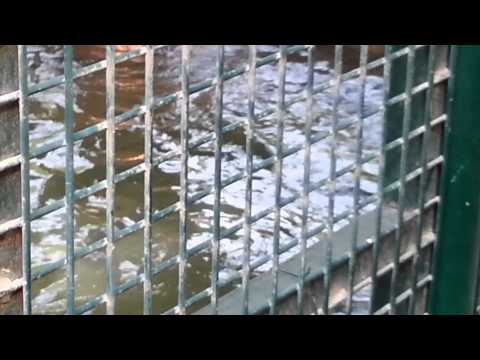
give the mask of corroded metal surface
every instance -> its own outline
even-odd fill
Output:
[[[333,312],[341,307],[348,309],[348,304],[350,281],[348,269],[349,265],[349,259],[346,255],[350,246],[352,224],[336,232],[330,240],[333,245],[332,254],[332,266],[329,301],[329,312]],[[325,238],[307,250],[306,263],[310,271],[305,282],[304,307],[304,314],[320,314],[324,313],[323,305],[325,296],[325,278],[323,270],[326,259],[325,255],[326,249],[325,242],[329,239]],[[375,235],[376,219],[374,212],[359,217],[358,228],[358,244],[356,273],[354,281],[356,290],[370,286],[371,282],[370,274],[372,266],[372,239]],[[279,294],[278,313],[282,315],[289,315],[298,313],[297,295],[297,286],[298,270],[301,259],[300,253],[281,265],[279,276]],[[395,243],[396,221],[398,210],[391,208],[386,211],[382,224],[382,235],[379,244],[377,277],[381,280],[391,276]],[[269,312],[268,300],[272,285],[272,273],[268,272],[250,281],[249,304],[252,314],[264,314]],[[417,212],[413,212],[406,217],[404,226],[402,255],[399,259],[399,264],[410,265],[414,256]],[[218,313],[226,315],[240,314],[242,290],[237,289],[221,298],[218,305]],[[423,233],[421,248],[422,253],[426,254],[425,263],[430,262],[431,248],[435,240],[435,234],[428,230]],[[396,301],[397,305],[412,295],[408,285],[409,276],[403,276],[401,290],[396,293]],[[431,282],[431,276],[423,271],[417,285],[417,292],[423,294],[422,290]],[[417,296],[417,313],[424,313],[426,309],[425,297]],[[426,207],[426,217],[433,217],[438,198]],[[195,314],[202,315],[211,314],[212,310],[210,306],[206,306]],[[375,313],[383,313],[390,310],[388,306],[375,309]]]
[[[342,45],[335,47],[334,66],[322,65],[315,58],[317,45],[272,46],[273,50],[260,56],[259,46],[249,46],[247,65],[229,67],[227,46],[218,48],[213,74],[197,73],[199,64],[195,46],[181,45],[177,53],[176,86],[165,94],[157,95],[154,81],[170,58],[153,54],[165,45],[137,46],[117,55],[112,45],[107,47],[107,59],[85,65],[76,61],[72,45],[65,45],[60,63],[63,74],[39,80],[33,85],[23,84],[19,93],[12,87],[0,94],[0,106],[13,107],[17,96],[24,105],[20,122],[24,133],[28,131],[27,96],[42,95],[59,84],[61,95],[61,136],[37,143],[30,153],[28,137],[22,137],[22,152],[7,149],[0,161],[1,174],[16,173],[20,162],[37,161],[54,154],[62,165],[60,187],[54,198],[37,201],[31,212],[28,198],[23,196],[23,219],[19,211],[20,193],[8,190],[19,180],[12,177],[5,184],[3,220],[0,216],[0,236],[21,225],[27,235],[30,220],[41,220],[59,210],[65,212],[59,236],[63,253],[33,269],[33,279],[44,279],[47,274],[65,268],[63,299],[69,314],[85,313],[106,304],[108,314],[114,314],[118,295],[143,286],[143,313],[153,313],[156,280],[169,272],[174,274],[168,286],[176,301],[160,308],[167,313],[187,314],[208,301],[220,312],[225,311],[225,301],[239,293],[237,313],[329,313],[342,304],[350,314],[357,291],[367,286],[369,275],[373,276],[374,300],[371,312],[395,312],[413,298],[410,308],[421,312],[429,277],[417,267],[429,262],[419,258],[431,245],[434,214],[438,201],[434,180],[444,162],[440,152],[426,151],[425,137],[438,144],[445,118],[443,110],[422,120],[417,113],[426,92],[433,103],[443,97],[432,90],[449,78],[449,72],[429,71],[430,78],[413,76],[429,69],[416,61],[431,50],[429,45],[399,46],[373,59],[368,45],[358,46],[359,53],[354,66],[345,68],[342,57],[351,47]],[[76,167],[83,154],[77,154],[77,146],[101,136],[106,133],[106,176],[86,185]],[[106,69],[106,97],[98,123],[90,120],[90,113],[83,115],[75,100],[84,96],[76,81]],[[125,281],[117,280],[113,273],[117,268],[114,249],[127,241],[118,241],[139,232],[141,236],[143,268]],[[106,190],[106,233],[91,239],[80,238],[77,234],[83,227],[76,212],[84,208],[80,203],[99,197]],[[105,250],[105,287],[82,298],[75,267]],[[133,107],[119,104],[116,88],[121,95],[119,65],[134,59],[142,71],[141,96]],[[137,189],[129,195],[143,200],[138,216],[117,228],[118,215],[125,212],[116,203],[117,187],[136,176],[143,176],[142,190]],[[141,118],[142,149],[128,158],[138,160],[133,167],[129,162],[116,173],[117,148],[124,141],[115,141],[115,130],[126,131]],[[373,139],[388,122],[389,129],[382,144],[380,161],[400,166],[388,169],[389,180],[381,183],[378,191],[364,188],[365,170],[377,167],[380,145]],[[154,175],[159,169],[176,162],[178,169],[173,172],[178,182],[171,201],[154,205],[154,182],[166,178],[165,173]],[[176,218],[173,252],[159,255],[154,247],[156,235],[165,236],[160,221]],[[224,196],[232,196],[229,186],[245,192],[235,221],[227,219],[231,214]],[[198,225],[198,208],[212,213],[207,230],[192,243],[193,228]],[[212,172],[198,176],[190,164],[211,151]],[[239,262],[227,264],[221,246],[233,239],[242,245],[237,250]],[[265,250],[252,254],[250,247],[260,228],[269,238]],[[178,105],[170,125],[154,115],[168,105]],[[417,199],[419,181],[422,185],[420,201],[414,204],[421,208],[428,203],[429,217],[411,208],[411,198]],[[395,92],[381,94],[393,62]],[[245,156],[232,170],[230,157],[242,152],[239,134],[244,136]],[[200,288],[191,284],[202,270],[209,280]],[[253,183],[263,182],[266,173],[270,175],[268,186],[258,191]],[[193,267],[191,263],[202,257],[208,271]],[[28,184],[29,168],[24,166],[22,174],[23,184]],[[378,168],[370,178],[383,178],[383,170]],[[242,89],[233,94],[227,87],[232,83]],[[240,283],[242,288],[226,296],[222,295]],[[416,283],[407,285],[411,267]],[[159,152],[159,145],[171,144],[169,150]],[[365,215],[375,203],[380,211]],[[412,235],[417,219],[420,224],[416,237]],[[28,253],[24,252],[24,264],[29,270]],[[421,149],[429,155],[417,161]],[[301,253],[286,262],[293,250]],[[384,215],[386,205],[397,208]],[[297,67],[299,57],[309,64]],[[25,60],[21,65],[25,76],[28,65]],[[198,113],[198,103],[206,103],[202,109],[203,114]],[[375,105],[368,98],[373,91],[375,95]],[[385,280],[393,272],[393,285]],[[393,116],[389,109],[401,109]],[[86,126],[81,122],[81,118],[89,118]],[[354,204],[346,206],[347,196]],[[380,287],[391,289],[386,295]]]
[[[22,240],[20,223],[18,223],[0,236],[0,314],[22,314]],[[0,224],[17,219],[21,214],[21,176],[19,163],[13,164],[0,172]],[[20,153],[19,134],[19,122],[18,101],[13,101],[0,106],[0,161],[16,156]],[[18,79],[17,46],[13,45],[0,46],[0,96],[11,93],[18,90]]]

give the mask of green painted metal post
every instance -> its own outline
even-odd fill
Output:
[[[447,127],[445,150],[445,164],[441,190],[442,198],[439,222],[439,237],[435,257],[430,308],[429,314],[473,314],[474,310],[475,287],[478,274],[478,265],[480,253],[480,193],[479,189],[480,165],[480,46],[452,46],[452,76],[449,88],[449,119]]]

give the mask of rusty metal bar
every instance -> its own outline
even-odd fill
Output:
[[[328,203],[327,230],[329,235],[327,241],[327,247],[324,274],[325,279],[324,284],[324,293],[325,293],[322,310],[326,316],[329,312],[329,306],[331,282],[331,271],[333,246],[332,242],[335,222],[335,202],[337,171],[337,160],[336,160],[338,124],[338,110],[340,98],[340,89],[342,82],[343,54],[343,46],[338,44],[335,48],[334,68],[335,74],[334,100],[333,109],[332,127],[329,148],[330,165],[328,183]]]
[[[363,131],[365,115],[364,110],[365,98],[366,76],[367,76],[366,65],[368,61],[368,45],[361,45],[360,56],[360,67],[361,73],[359,78],[360,88],[357,110],[357,122],[355,131],[356,151],[354,176],[353,205],[354,210],[353,219],[351,246],[349,254],[349,281],[347,301],[347,314],[350,315],[352,311],[352,301],[355,283],[356,258],[358,238],[359,205],[360,199],[360,187],[362,172]]]
[[[407,158],[409,146],[408,135],[411,126],[412,112],[412,89],[414,84],[415,58],[415,49],[413,45],[409,45],[408,50],[408,57],[406,73],[406,83],[405,87],[406,97],[404,107],[404,113],[402,123],[402,140],[400,166],[400,183],[398,199],[399,206],[398,217],[398,227],[396,231],[396,242],[393,271],[392,274],[392,283],[390,289],[390,306],[392,315],[396,315],[396,308],[397,284],[399,268],[399,259],[401,255],[401,238],[404,221],[404,211],[406,204],[406,186],[407,164]]]
[[[308,51],[307,78],[306,92],[307,93],[305,128],[304,161],[304,172],[302,192],[302,213],[301,236],[301,247],[300,251],[301,255],[300,268],[300,275],[298,279],[298,314],[303,314],[304,310],[304,295],[305,275],[307,271],[306,264],[306,259],[308,226],[308,222],[310,199],[310,194],[309,190],[311,181],[311,151],[312,125],[314,117],[313,106],[314,63],[315,47],[311,46]]]
[[[245,201],[244,222],[243,226],[244,234],[243,244],[244,248],[243,260],[242,289],[243,289],[242,312],[245,315],[249,313],[248,298],[249,300],[249,280],[251,272],[250,259],[251,250],[250,246],[251,234],[252,204],[253,167],[253,151],[252,147],[253,139],[253,135],[255,124],[255,100],[256,78],[256,63],[257,51],[255,45],[249,45],[249,61],[248,84],[248,113],[246,129],[246,178]]]
[[[211,250],[211,259],[212,263],[211,274],[211,298],[214,314],[216,314],[218,298],[218,281],[220,249],[221,217],[221,193],[222,189],[221,185],[222,179],[222,148],[223,138],[222,134],[223,122],[223,79],[225,56],[225,50],[223,45],[219,45],[217,49],[217,62],[216,66],[217,70],[216,78],[215,101],[215,151],[214,186],[214,204],[213,227],[213,232]]]
[[[244,227],[244,262],[238,275],[243,280],[243,313],[249,313],[248,283],[251,271],[267,261],[273,261],[273,287],[268,303],[270,313],[277,313],[276,305],[284,294],[279,288],[280,274],[280,255],[301,241],[300,275],[296,279],[298,311],[303,312],[304,282],[311,278],[306,275],[307,240],[325,230],[326,224],[308,230],[308,197],[311,192],[332,185],[338,177],[350,172],[356,172],[354,211],[335,216],[334,205],[335,191],[329,188],[329,227],[332,234],[334,224],[353,215],[354,223],[348,262],[347,312],[351,312],[352,294],[359,285],[354,283],[356,276],[357,232],[355,225],[362,208],[376,201],[374,196],[362,202],[359,195],[360,171],[364,163],[374,160],[376,156],[362,157],[362,131],[364,87],[368,70],[386,63],[396,57],[408,55],[425,45],[412,45],[381,59],[368,63],[368,47],[361,47],[361,67],[342,75],[341,46],[337,47],[335,65],[338,76],[313,88],[313,45],[281,46],[280,51],[267,58],[256,60],[255,46],[250,50],[250,65],[225,73],[223,67],[223,51],[219,54],[216,78],[191,85],[190,80],[190,46],[182,45],[181,92],[155,99],[153,92],[153,55],[155,48],[146,46],[138,52],[146,58],[145,84],[145,103],[123,114],[115,115],[115,83],[114,71],[117,58],[111,48],[105,63],[107,70],[107,112],[106,121],[75,133],[73,107],[74,94],[73,79],[84,75],[85,68],[73,69],[73,48],[65,45],[65,73],[60,83],[65,82],[65,137],[63,141],[47,144],[30,152],[23,146],[21,155],[14,153],[0,159],[0,170],[12,170],[15,165],[60,147],[66,147],[65,198],[33,211],[28,217],[28,222],[65,206],[67,214],[67,257],[48,265],[30,276],[37,279],[65,265],[67,272],[67,314],[83,313],[103,303],[107,303],[107,313],[114,313],[114,297],[143,282],[144,290],[144,314],[151,314],[151,285],[153,276],[178,264],[178,302],[173,311],[182,314],[186,313],[188,307],[210,296],[215,313],[219,289],[233,280],[218,281],[220,241]],[[357,157],[355,163],[337,171],[335,164],[329,178],[311,183],[306,170],[303,191],[282,199],[282,163],[284,158],[305,149],[307,166],[311,146],[331,136],[334,145],[336,132],[349,127],[356,122],[340,126],[334,124],[331,131],[307,134],[305,144],[287,147],[283,142],[283,122],[287,106],[306,99],[311,111],[313,96],[333,86],[338,94],[342,81],[359,76],[363,85],[359,105],[357,129]],[[226,179],[221,179],[221,149],[224,133],[243,127],[247,127],[247,143],[252,140],[254,121],[274,113],[278,114],[276,151],[274,156],[253,164],[251,150],[246,169]],[[75,190],[73,154],[75,142],[107,129],[107,146],[111,151],[107,156],[107,179],[87,188]],[[74,202],[107,188],[107,230],[107,237],[75,251],[74,242],[75,221]],[[114,170],[114,130],[116,125],[138,115],[145,115],[145,162],[118,174]],[[75,260],[107,246],[107,292],[76,308],[75,303]],[[117,183],[140,173],[144,173],[144,219],[117,232],[113,229],[114,188]],[[143,227],[144,233],[144,272],[122,284],[113,285],[111,253],[114,242]],[[174,151],[152,159],[153,111],[158,107],[178,100],[181,104],[181,151]],[[180,201],[166,208],[155,210],[151,203],[152,169],[157,165],[181,155],[180,190]],[[215,133],[190,141],[188,128],[190,94],[216,86],[217,106]],[[188,151],[211,141],[215,142],[215,180],[213,186],[188,197]],[[223,127],[222,110],[223,81],[249,72],[249,103],[248,122],[243,118]],[[151,262],[152,223],[179,211],[179,254],[156,265]],[[215,195],[213,234],[207,241],[187,249],[187,230],[188,210],[194,203],[211,194]],[[228,229],[220,230],[220,196],[222,188],[246,178],[250,184],[250,201],[247,188],[246,204],[247,209],[242,219]],[[278,106],[255,115],[255,68],[277,61],[279,70]],[[211,287],[187,299],[186,268],[189,258],[210,247],[212,255]],[[285,100],[285,86],[288,54],[307,49],[309,56],[309,81],[306,92]],[[275,217],[273,255],[250,263],[249,246],[251,224],[273,213]],[[275,166],[275,205],[257,214],[251,214],[251,183],[254,172]],[[280,224],[282,209],[298,199],[303,199],[302,237],[280,247]],[[443,157],[439,156],[413,171],[402,165],[401,178],[379,191],[383,193],[396,190],[405,191],[405,183],[417,177],[425,178],[427,172],[443,162]],[[446,117],[441,116],[412,131],[404,125],[403,137],[384,145],[384,150],[401,146],[404,156],[410,140],[431,131],[431,126],[443,123]],[[448,78],[446,73],[421,84],[408,86],[405,92],[385,101],[387,106],[405,102],[407,110],[412,96]],[[20,216],[0,222],[0,233],[25,224]],[[0,94],[0,99],[11,105],[13,97],[22,100],[22,93],[17,90],[10,90],[5,96]],[[394,280],[401,260],[401,254],[397,252],[393,266]],[[329,289],[328,278],[331,264],[327,261],[324,271],[327,293]],[[396,293],[388,307],[393,313],[400,298]],[[410,291],[399,295],[410,297],[417,289],[414,285]],[[327,294],[325,314],[331,309]],[[23,102],[27,97],[29,87],[25,85]],[[31,213],[24,202],[24,213]],[[398,217],[403,221],[403,206]],[[335,145],[331,156],[335,160]]]
[[[144,315],[151,314],[152,310],[152,216],[153,212],[152,199],[152,182],[153,160],[153,120],[154,74],[154,51],[151,46],[147,46],[145,57],[145,106],[146,110],[145,117],[144,165],[145,163],[144,182],[144,272],[145,276],[144,283]]]
[[[275,314],[276,308],[278,285],[279,257],[280,235],[280,231],[281,213],[282,209],[280,205],[281,204],[283,165],[283,154],[284,144],[283,144],[285,113],[285,87],[287,63],[286,45],[282,45],[280,48],[280,57],[278,67],[279,75],[277,113],[277,133],[276,140],[275,163],[275,217],[273,235],[273,282],[272,297],[270,305],[270,314]]]
[[[21,166],[22,218],[22,252],[23,274],[24,283],[23,286],[23,311],[26,316],[32,313],[31,294],[31,287],[32,283],[31,270],[31,227],[30,218],[31,214],[30,205],[30,165],[29,150],[30,152],[29,137],[28,106],[27,90],[28,86],[28,70],[27,51],[25,45],[18,45],[18,68],[20,93],[19,100],[20,134]]]
[[[32,220],[62,208],[64,204],[64,200],[57,200],[46,206],[32,211]],[[106,181],[102,181],[90,187],[77,190],[75,194],[76,200],[86,197],[103,190],[106,189]],[[101,123],[79,131],[74,134],[74,140],[77,141],[97,133],[106,129],[106,122]],[[65,146],[63,141],[55,141],[31,151],[30,158],[34,158],[45,154],[51,151]],[[144,165],[140,164],[124,171],[120,174],[116,175],[115,182],[117,183],[131,176],[144,172]],[[138,107],[116,117],[116,125],[120,124],[136,116],[144,114],[144,106]],[[0,162],[0,170],[12,167],[20,163],[20,156],[15,156]],[[207,142],[214,140],[214,134],[197,139],[188,145],[191,150]],[[172,151],[154,161],[154,166],[180,155],[178,151]],[[435,85],[439,84],[449,79],[449,71],[437,73],[435,80]],[[332,86],[333,82],[327,82],[322,84],[314,89],[314,94],[317,94],[328,89]],[[243,126],[243,122],[239,121],[226,126],[223,131],[228,132]],[[285,106],[288,107],[298,102],[305,100],[305,95],[300,95],[286,102]],[[412,95],[425,90],[428,86],[428,81],[415,87],[412,91]],[[342,81],[350,79],[356,76],[359,71],[353,70],[348,73],[341,76]],[[261,119],[275,112],[275,109],[269,109],[257,115],[256,119]],[[381,59],[370,63],[367,69],[372,69],[382,65],[385,60]],[[399,95],[388,102],[388,106],[404,101],[404,96]],[[405,51],[399,51],[392,54],[391,59],[397,58],[405,54]],[[10,228],[0,223],[0,235]],[[400,146],[403,139],[398,139],[392,146]]]
[[[106,50],[107,61],[106,74],[106,116],[107,120],[106,141],[106,175],[107,185],[106,190],[107,204],[106,217],[107,222],[106,268],[107,275],[106,288],[106,311],[107,315],[113,315],[115,311],[115,302],[113,270],[113,257],[115,233],[115,193],[116,187],[115,180],[115,71],[116,67],[114,58],[115,52],[112,45],[107,45]]]
[[[179,261],[178,265],[179,271],[178,297],[179,313],[183,315],[187,313],[185,304],[186,300],[186,270],[188,259],[187,247],[188,233],[187,223],[188,215],[188,168],[189,150],[188,146],[189,132],[190,96],[189,98],[190,71],[191,49],[190,45],[182,45],[181,85],[182,87],[181,113],[181,137],[180,141],[181,145],[181,167],[180,180],[179,225]]]
[[[387,105],[390,95],[390,86],[392,61],[391,54],[391,45],[385,45],[385,56],[386,62],[383,69],[384,87],[384,96],[383,101],[385,110],[384,120],[381,126],[381,147],[379,157],[379,178],[377,194],[376,215],[376,227],[372,251],[373,252],[372,261],[372,268],[371,272],[372,284],[371,298],[374,299],[377,291],[378,284],[378,280],[377,276],[380,240],[382,235],[382,222],[385,190],[384,192],[386,152],[386,138],[387,110]],[[375,311],[374,307],[374,302],[370,300],[369,312],[370,316]]]
[[[413,260],[413,268],[410,304],[409,309],[409,314],[414,315],[418,289],[415,285],[417,284],[419,274],[422,234],[425,221],[424,211],[422,211],[426,200],[427,186],[428,185],[426,168],[427,168],[429,153],[429,146],[432,136],[431,121],[433,116],[432,115],[433,93],[434,89],[435,63],[437,59],[437,46],[432,44],[429,48],[427,71],[429,86],[426,95],[424,121],[425,132],[424,133],[422,143],[422,152],[421,156],[422,172],[419,187],[418,208],[421,210],[419,214],[418,221],[416,239],[416,245],[415,254]]]
[[[75,260],[74,256],[75,240],[75,200],[74,196],[75,186],[74,149],[73,135],[75,126],[74,111],[74,102],[73,61],[73,45],[65,45],[64,50],[65,95],[65,117],[64,121],[65,131],[65,142],[67,146],[65,161],[65,198],[66,220],[66,282],[67,304],[67,314],[75,314]]]

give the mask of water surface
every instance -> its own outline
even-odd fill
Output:
[[[30,98],[31,148],[64,138],[64,86],[58,86]],[[42,207],[64,197],[64,147],[31,161],[32,209]],[[34,267],[38,268],[65,256],[65,210],[61,209],[32,222],[33,239],[32,258]],[[105,70],[75,80],[75,129],[79,130],[103,121],[105,117]],[[75,143],[75,187],[82,188],[103,180],[106,175],[105,133],[102,132]],[[102,191],[75,203],[76,236],[74,245],[79,248],[106,237],[106,193]],[[116,66],[116,113],[120,114],[144,102],[144,63],[141,57]],[[136,117],[116,127],[115,169],[118,173],[143,162],[144,138],[144,118]],[[366,86],[364,112],[371,115],[364,122],[364,156],[375,154],[379,150],[383,82],[380,71],[369,73]],[[115,200],[115,227],[120,230],[143,219],[143,173],[118,183]],[[76,296],[77,306],[105,292],[105,254],[102,249],[76,262]],[[143,272],[143,229],[116,242],[114,253],[114,273],[116,286]],[[62,313],[66,308],[64,271],[60,270],[34,282],[33,313]],[[179,104],[174,103],[156,110],[154,118],[154,158],[178,149],[180,119]],[[179,201],[179,173],[181,165],[179,156],[157,166],[153,172],[153,209],[162,209]],[[180,47],[172,45],[157,51],[155,58],[155,96],[165,96],[180,90]],[[30,82],[35,83],[63,74],[63,51],[61,45],[29,46]],[[213,185],[214,163],[214,142],[207,142],[190,153],[189,166],[189,197]],[[190,134],[192,142],[213,132],[215,111],[214,90],[208,89],[191,96]],[[153,225],[153,262],[157,264],[178,254],[178,213],[174,213]],[[212,235],[213,211],[213,194],[199,200],[190,209],[188,223],[188,248],[209,240]],[[247,79],[245,75],[224,82],[224,124],[245,123],[247,111]],[[243,172],[246,162],[244,126],[225,135],[222,158],[222,180]],[[226,186],[222,193],[221,227],[226,230],[242,220],[245,203],[245,180]],[[278,70],[276,63],[258,68],[256,88],[256,113],[275,108],[277,99]],[[159,314],[177,305],[177,267],[155,276],[153,290],[153,312]],[[271,158],[276,144],[276,112],[257,121],[254,143],[254,163]],[[256,171],[253,183],[253,215],[274,205],[274,167]],[[187,288],[189,297],[208,287],[210,283],[210,255],[207,249],[188,261]],[[304,93],[307,81],[306,51],[288,57],[286,89],[286,101]],[[228,279],[243,261],[243,234],[241,230],[221,242],[221,280]],[[284,142],[288,147],[305,143],[306,104],[303,100],[289,107],[286,115]],[[305,152],[301,151],[284,159],[282,197],[302,193]],[[193,46],[191,81],[195,83],[215,77],[216,46]],[[272,253],[273,213],[252,225],[251,261]],[[360,80],[352,79],[342,83],[339,117],[340,126],[355,122],[360,90]],[[331,88],[314,96],[314,134],[327,133],[332,125],[333,92]],[[300,239],[301,199],[282,209],[280,245]],[[338,133],[337,170],[355,162],[355,126],[349,126]],[[329,176],[329,143],[326,139],[312,146],[311,178],[315,182]],[[314,81],[317,86],[333,78],[333,46],[319,46],[316,56]],[[312,229],[325,222],[328,208],[328,190],[324,188],[312,192],[308,226]],[[140,286],[118,296],[115,311],[120,314],[142,314],[143,290]],[[350,173],[338,178],[335,213],[339,214],[353,207],[353,177]],[[75,46],[75,66],[79,67],[96,62],[105,56],[102,46]],[[376,192],[377,162],[364,164],[361,188],[362,199]],[[226,46],[226,70],[246,65],[248,57],[248,46]],[[344,72],[358,67],[358,48],[345,47]],[[263,57],[278,51],[278,46],[258,46],[258,56]],[[281,262],[299,252],[298,245],[281,256]],[[255,271],[262,272],[269,270],[272,265],[268,262]],[[90,313],[101,314],[105,311],[103,304]],[[382,56],[379,51],[372,51],[371,59]],[[359,302],[365,304],[365,296],[359,294]],[[189,309],[194,312],[203,302]],[[319,240],[314,236],[309,245]]]

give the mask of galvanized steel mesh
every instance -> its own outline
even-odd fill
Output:
[[[225,46],[218,45],[214,77],[194,83],[191,78],[191,45],[181,45],[181,91],[159,97],[154,94],[155,52],[167,45],[148,45],[119,55],[111,44],[106,46],[106,59],[86,66],[73,68],[73,45],[64,45],[64,74],[33,85],[29,84],[26,45],[18,45],[19,91],[0,95],[0,104],[20,101],[21,154],[0,161],[0,172],[21,164],[22,186],[22,217],[0,224],[0,234],[21,226],[23,235],[24,313],[32,313],[32,282],[64,268],[66,281],[66,314],[82,314],[105,304],[107,314],[115,314],[115,300],[121,294],[137,286],[143,286],[143,313],[152,315],[152,279],[162,272],[178,267],[178,302],[167,314],[187,314],[192,305],[208,300],[212,314],[217,312],[223,288],[239,281],[242,314],[256,313],[249,306],[250,284],[254,271],[267,262],[272,262],[271,294],[267,306],[269,314],[277,314],[280,293],[278,278],[281,268],[281,255],[296,246],[300,247],[296,291],[299,314],[304,312],[305,289],[313,276],[307,267],[308,241],[319,234],[326,234],[326,258],[322,273],[325,289],[318,313],[330,314],[333,310],[331,297],[333,258],[334,239],[338,224],[346,219],[351,227],[349,248],[345,255],[348,266],[348,284],[343,298],[344,312],[352,313],[354,295],[360,288],[371,287],[370,313],[415,313],[419,294],[431,281],[430,270],[421,270],[422,264],[430,262],[423,257],[422,236],[426,226],[436,227],[434,221],[426,220],[426,211],[438,207],[439,198],[429,179],[436,174],[443,161],[442,153],[432,149],[431,142],[441,142],[443,126],[447,119],[445,108],[438,105],[449,76],[446,58],[448,46],[432,45],[385,46],[381,58],[369,59],[369,45],[359,45],[359,64],[354,70],[344,72],[344,45],[335,45],[332,79],[315,87],[315,52],[319,50],[317,45],[280,46],[276,53],[262,58],[257,55],[257,45],[248,45],[248,62],[234,70],[225,70]],[[28,97],[47,90],[64,83],[65,99],[65,138],[30,150]],[[65,147],[65,197],[38,208],[31,208],[28,161]],[[31,272],[31,222],[64,207],[66,230],[65,237],[66,257]],[[75,132],[74,80],[106,69],[106,91],[105,120]],[[106,178],[89,187],[75,187],[74,146],[76,142],[102,132],[106,132]],[[106,189],[106,237],[83,247],[74,247],[75,221],[75,203]],[[115,69],[120,64],[137,57],[143,57],[145,66],[145,101],[120,114],[116,108],[116,88]],[[375,70],[383,77],[384,87],[383,107],[377,110],[382,116],[382,143],[379,153],[364,156],[364,120],[375,114],[365,112],[365,90],[367,75]],[[116,126],[143,115],[145,140],[144,162],[121,172],[115,172]],[[78,304],[75,294],[75,262],[84,257],[101,250],[106,250],[106,286],[103,294]],[[144,176],[144,211],[142,220],[119,230],[114,228],[116,185],[140,173]],[[122,283],[114,283],[112,256],[116,242],[137,231],[144,231],[144,267],[142,273]],[[175,101],[179,103],[181,152],[175,151],[155,157],[152,150],[154,111]],[[152,202],[152,169],[173,158],[181,158],[179,201],[165,208],[155,209]],[[157,262],[152,259],[152,225],[175,212],[179,213],[179,250],[176,256]],[[214,143],[214,165],[213,184],[206,189],[193,193],[189,192],[189,153],[203,144]],[[215,119],[214,131],[207,136],[193,137],[189,132],[191,96],[208,89],[214,89]],[[373,205],[376,209],[375,233],[371,240],[372,261],[369,280],[356,282],[359,225],[362,211]],[[210,238],[192,247],[187,247],[189,211],[197,200],[214,195],[213,216]],[[223,116],[224,83],[243,75],[247,78],[248,115],[235,122],[225,122]],[[222,179],[222,147],[225,135],[239,128],[244,129],[246,135],[244,171]],[[243,218],[230,228],[221,227],[222,189],[241,180],[245,182],[245,202]],[[260,113],[256,111],[256,71],[266,64],[276,64],[278,91],[273,100],[276,105]],[[230,278],[219,279],[221,264],[220,245],[222,240],[239,231],[243,231],[242,264]],[[274,204],[259,213],[252,212],[252,184],[257,171],[271,168],[275,177]],[[383,214],[387,202],[394,204],[397,216],[394,251],[390,265],[379,270],[379,256]],[[188,259],[202,252],[210,254],[210,286],[190,297],[186,288]],[[274,114],[276,141],[273,157],[254,162],[252,142],[257,135],[255,122]],[[250,255],[251,226],[272,213],[274,217],[271,255],[252,261]],[[287,100],[285,94],[288,56],[304,52],[307,57],[307,80],[301,93]],[[303,151],[303,186],[288,196],[282,195],[283,163],[286,158]],[[351,79],[358,79],[360,90],[354,120],[347,124],[338,122],[341,85]],[[301,236],[281,246],[282,209],[296,201],[302,201]],[[299,103],[305,107],[303,144],[292,145],[284,142],[285,118],[288,108]],[[329,89],[335,94],[330,130],[325,132],[312,131],[312,123],[323,120],[314,107],[314,96]],[[353,208],[340,214],[335,213],[337,179],[348,173],[353,174]],[[328,141],[330,160],[327,178],[312,178],[310,171],[314,145],[322,141]],[[310,194],[320,188],[328,191],[328,204],[325,221],[318,224],[309,224]],[[340,167],[337,160],[337,140],[341,131],[353,127],[355,136],[350,140],[356,151],[351,165]],[[362,167],[373,160],[379,161],[378,192],[365,198],[361,196]],[[414,248],[402,249],[402,236],[407,219],[415,219]],[[390,274],[387,297],[380,301],[378,280],[386,273]],[[407,263],[409,267],[407,286],[398,284]]]

